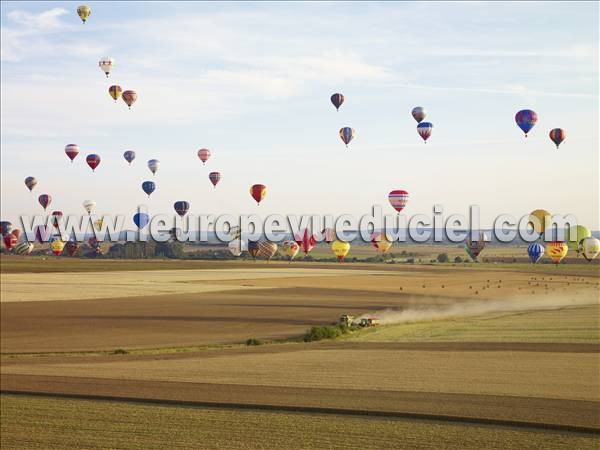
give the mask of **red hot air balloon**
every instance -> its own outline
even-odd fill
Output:
[[[199,152],[197,153],[200,160],[205,164],[208,159],[209,159],[211,155],[211,151],[209,149],[203,148],[197,151]]]
[[[221,178],[221,174],[218,172],[212,172],[209,174],[209,178],[215,188]]]
[[[315,235],[310,233],[308,229],[304,229],[295,236],[295,240],[296,242],[304,252],[306,256],[312,249],[316,245],[316,240]]]
[[[267,187],[264,185],[260,184],[256,184],[250,187],[250,193],[252,197],[257,203],[258,205],[265,198],[267,191]]]
[[[550,131],[549,136],[551,140],[555,143],[557,150],[559,146],[563,141],[566,137],[566,133],[564,129],[559,128],[555,128]]]
[[[391,205],[399,214],[403,210],[407,203],[409,198],[409,193],[404,190],[394,190],[389,193],[388,198]]]
[[[52,200],[52,198],[50,195],[46,194],[43,194],[38,197],[38,200],[41,206],[46,210],[46,209],[50,204]]]
[[[86,157],[86,161],[89,167],[90,167],[94,172],[96,167],[97,168],[100,163],[101,159],[99,155],[95,154],[90,154]]]
[[[78,154],[79,152],[79,146],[76,144],[69,144],[65,146],[65,152],[71,161],[72,163],[74,159]]]
[[[21,232],[19,229],[14,229],[16,230],[13,230],[11,234],[13,234],[17,239],[18,240],[20,238]]]
[[[53,211],[51,214],[52,222],[53,226],[58,229],[60,221],[61,221],[63,214],[63,212],[61,211]]]
[[[10,233],[5,235],[3,239],[5,246],[9,251],[17,244],[18,240],[18,238],[12,233]]]

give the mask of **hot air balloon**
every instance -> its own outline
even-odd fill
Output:
[[[258,246],[258,251],[257,256],[262,257],[270,261],[277,251],[278,247],[276,243],[268,241],[261,241]]]
[[[431,135],[433,127],[432,123],[428,122],[422,122],[417,125],[417,131],[418,133],[424,141],[426,144],[426,142]]]
[[[332,244],[331,248],[333,252],[337,258],[339,262],[342,262],[347,254],[349,253],[350,248],[350,244],[347,242],[342,241],[338,240],[335,240]]]
[[[65,146],[65,152],[71,161],[72,163],[74,159],[78,154],[79,152],[79,146],[76,144],[69,144]]]
[[[392,207],[399,213],[403,210],[407,203],[409,199],[409,193],[404,190],[392,190],[388,195],[388,199]]]
[[[91,14],[91,9],[86,5],[80,5],[77,9],[77,14],[84,24]]]
[[[95,154],[88,154],[86,158],[86,162],[93,172],[95,171],[95,167],[96,169],[100,163],[101,159],[99,155]]]
[[[209,178],[214,187],[216,188],[216,186],[219,182],[221,178],[221,174],[218,172],[212,172],[209,174]]]
[[[236,226],[230,227],[228,235],[233,240],[237,239],[241,237],[241,227],[237,225]]]
[[[544,254],[545,250],[544,246],[539,243],[535,242],[528,245],[527,252],[529,257],[532,263],[534,264],[541,260]]]
[[[95,202],[91,200],[84,200],[84,201],[82,204],[82,205],[87,213],[90,214],[91,214],[91,212],[94,208],[96,206],[96,202]]]
[[[267,189],[265,185],[260,184],[256,184],[250,187],[250,194],[255,201],[256,201],[258,205],[265,197],[267,193]]]
[[[293,260],[298,253],[300,249],[300,247],[297,242],[293,241],[285,241],[282,245],[282,250],[283,254],[285,254],[290,262]]]
[[[138,95],[135,91],[131,90],[127,90],[122,93],[122,96],[123,100],[127,105],[129,109],[130,109],[132,105],[136,102]]]
[[[0,234],[1,236],[5,236],[7,234],[11,233],[12,229],[12,223],[8,221],[1,221],[0,224]]]
[[[236,257],[240,256],[246,249],[246,243],[240,239],[235,239],[231,241],[230,241],[228,245],[228,248],[232,255]]]
[[[136,154],[134,151],[130,150],[129,151],[125,151],[123,155],[124,159],[131,165],[136,156]]]
[[[561,262],[563,258],[567,255],[568,251],[568,246],[564,242],[558,241],[553,241],[547,244],[546,251],[548,256],[557,266]]]
[[[321,231],[321,235],[323,236],[323,241],[327,243],[329,243],[333,242],[336,238],[335,230],[332,228],[326,228]]]
[[[542,236],[547,228],[550,226],[552,219],[551,213],[546,210],[542,209],[538,209],[531,212],[529,218],[529,223],[531,223],[534,231]]]
[[[142,184],[142,188],[145,193],[150,197],[151,193],[154,192],[154,191],[156,187],[155,183],[151,181],[144,181]]]
[[[107,78],[108,78],[109,74],[111,71],[115,66],[115,61],[113,58],[105,57],[101,59],[100,58],[99,65],[100,69],[105,73]]]
[[[102,254],[101,247],[99,242],[95,236],[93,236],[88,239],[88,244],[94,251],[96,255],[100,255]]]
[[[150,221],[150,218],[148,214],[144,213],[137,213],[133,216],[133,220],[136,225],[139,229],[143,229]]]
[[[579,257],[580,242],[584,239],[591,236],[591,231],[587,228],[580,225],[576,225],[575,230],[569,229],[565,229],[565,241],[570,250],[576,251]],[[571,239],[571,236],[572,232],[575,238]]]
[[[371,242],[374,248],[378,249],[378,252],[385,253],[391,248],[392,244],[387,238],[386,234],[379,232],[374,232],[371,236]]]
[[[600,240],[594,237],[589,236],[583,239],[580,246],[580,251],[583,255],[586,260],[590,261],[600,254]]]
[[[22,242],[14,247],[12,251],[14,253],[12,254],[21,255],[25,255],[30,254],[33,250],[35,245],[29,242]]]
[[[484,232],[479,231],[477,234],[478,236],[476,240],[471,240],[471,234],[470,232],[465,243],[465,249],[468,255],[476,262],[478,256],[485,247],[487,242],[487,237]]]
[[[109,94],[113,99],[116,103],[117,101],[121,96],[123,92],[121,86],[117,85],[111,85],[108,90]]]
[[[295,235],[295,240],[296,242],[304,252],[306,256],[312,249],[316,245],[316,240],[315,235],[311,233],[308,229],[304,229]]]
[[[3,238],[3,239],[6,249],[10,251],[17,243],[18,242],[18,238],[12,233],[7,233]]]
[[[339,133],[340,137],[347,147],[350,142],[353,138],[355,133],[355,130],[349,127],[344,127],[339,130]]]
[[[335,93],[330,98],[332,103],[336,108],[336,110],[339,110],[339,108],[344,102],[344,96],[340,93]]]
[[[563,129],[559,128],[555,128],[550,131],[549,134],[550,139],[555,143],[557,150],[559,146],[563,141],[566,137],[566,133]]]
[[[51,250],[54,255],[56,256],[60,256],[64,248],[65,244],[62,240],[58,239],[53,241],[50,245]]]
[[[148,161],[147,165],[149,169],[153,174],[154,176],[157,171],[158,171],[160,164],[160,162],[156,159],[152,159]]]
[[[30,176],[24,180],[26,186],[30,191],[31,192],[36,185],[37,184],[37,180],[34,177]]]
[[[178,201],[174,203],[174,208],[177,214],[182,217],[189,211],[190,204],[186,201]]]
[[[94,227],[97,231],[101,231],[102,229],[103,222],[103,218],[100,218],[96,220],[93,225]]]
[[[68,256],[73,257],[77,251],[78,251],[79,247],[78,243],[75,241],[70,241],[65,244],[65,249],[67,252]]]
[[[255,260],[259,250],[259,243],[254,241],[249,241],[248,244],[248,252],[252,257]]]
[[[59,225],[63,216],[63,212],[61,211],[52,211],[51,216],[51,220],[54,227],[58,229],[59,227]]]
[[[47,227],[43,225],[39,225],[34,228],[35,238],[38,242],[42,243],[47,242],[51,239],[52,231],[52,229]]]
[[[421,123],[425,118],[427,114],[426,110],[423,107],[419,106],[414,108],[413,108],[411,113],[412,113],[413,118],[419,123]]]
[[[208,159],[209,159],[211,155],[211,151],[205,148],[201,148],[203,149],[198,150],[197,154],[198,154],[199,159],[205,164]]]
[[[41,206],[46,210],[46,209],[50,204],[52,200],[52,198],[50,195],[46,194],[43,194],[38,197],[38,200]]]
[[[531,110],[520,110],[515,116],[515,120],[517,124],[525,134],[526,138],[528,133],[536,123],[538,118],[536,113]]]
[[[13,234],[17,239],[18,240],[20,238],[21,234],[21,230],[19,229],[16,229],[12,230],[11,234]]]

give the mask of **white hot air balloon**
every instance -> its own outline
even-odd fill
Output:
[[[97,203],[91,200],[85,200],[82,204],[82,205],[88,214],[92,214],[91,213],[94,208],[96,204]]]
[[[228,246],[229,250],[233,256],[237,257],[241,255],[243,251],[247,251],[247,246],[245,241],[243,241],[240,239],[233,239],[235,240],[229,242]]]
[[[160,164],[160,162],[159,161],[155,159],[152,159],[147,162],[148,167],[153,174],[153,175],[158,171]]]
[[[104,57],[100,59],[99,63],[98,63],[101,70],[105,73],[107,78],[108,78],[109,75],[111,71],[115,66],[115,60],[112,58],[108,57]]]
[[[600,240],[594,237],[586,237],[581,241],[580,246],[580,252],[582,253],[586,260],[591,261],[600,254]]]

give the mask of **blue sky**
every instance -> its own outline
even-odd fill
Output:
[[[2,2],[2,123],[2,219],[16,222],[18,215],[42,212],[36,197],[43,192],[53,196],[52,208],[68,214],[83,214],[82,200],[95,199],[98,214],[133,214],[138,204],[147,204],[152,213],[170,213],[175,200],[189,200],[193,214],[368,214],[372,204],[387,205],[387,192],[404,188],[412,194],[406,214],[431,213],[434,204],[443,204],[446,214],[467,214],[469,205],[480,204],[483,227],[501,213],[521,216],[536,208],[576,215],[580,223],[599,229],[598,88],[598,2],[332,3],[145,3],[89,2],[93,14],[84,26],[75,13],[78,3]],[[424,106],[435,129],[426,146],[418,137],[410,111],[416,105]],[[114,83],[137,91],[140,97],[130,112],[122,102],[114,105],[106,90]],[[527,140],[514,123],[514,113],[523,108],[535,109],[540,119]],[[157,189],[148,201],[140,186],[143,181],[153,180],[145,161],[159,158],[162,167],[155,178]],[[267,184],[270,193],[258,208],[247,191],[254,183]],[[115,58],[117,66],[107,81],[96,64],[103,55]],[[558,152],[547,135],[552,127],[566,128],[567,138]],[[342,125],[356,128],[356,137],[347,151],[337,133]],[[63,151],[65,144],[78,143],[82,152],[71,165]],[[95,174],[84,164],[87,153],[98,153],[103,159]],[[333,92],[343,92],[347,99],[338,114],[328,100]],[[203,146],[214,152],[205,168],[195,154]],[[207,178],[211,170],[221,171],[223,179],[215,191]],[[22,181],[31,174],[40,181],[30,195]],[[123,151],[132,149],[138,156],[131,168],[122,158]]]

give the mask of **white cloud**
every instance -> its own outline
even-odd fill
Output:
[[[7,18],[13,22],[29,30],[43,31],[60,28],[64,24],[60,21],[60,17],[68,13],[67,9],[61,8],[55,8],[36,14],[19,10],[10,11],[7,15]]]

